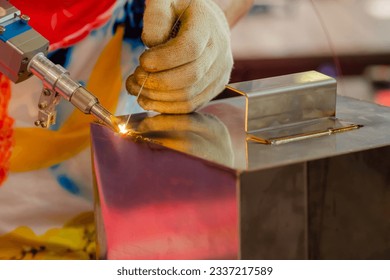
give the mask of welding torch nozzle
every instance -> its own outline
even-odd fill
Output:
[[[29,63],[28,70],[43,81],[44,87],[53,92],[57,93],[62,97],[68,101],[85,114],[91,114],[108,126],[117,132],[118,128],[116,118],[111,113],[100,104],[96,96],[95,96],[85,88],[70,78],[69,72],[60,65],[56,65],[51,61],[42,53],[39,53],[33,57]]]
[[[118,130],[118,126],[116,121],[116,117],[114,116],[106,109],[100,104],[96,96],[95,96],[86,89],[81,86],[75,90],[71,97],[69,101],[76,107],[84,113],[87,114],[91,114],[99,120],[111,128],[116,131]]]

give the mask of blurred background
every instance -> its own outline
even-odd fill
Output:
[[[338,94],[345,95],[390,106],[390,0],[256,0],[251,12],[232,30],[232,45],[235,61],[231,82],[243,81],[311,70],[315,70],[334,77],[338,79]]]

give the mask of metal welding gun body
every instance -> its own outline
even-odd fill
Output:
[[[55,123],[56,113],[56,107],[62,97],[73,104],[77,108],[86,114],[91,114],[115,130],[114,117],[105,108],[101,106],[97,98],[78,83],[71,79],[66,69],[59,65],[56,65],[46,58],[49,46],[49,41],[28,25],[29,17],[23,14],[7,0],[0,0],[0,72],[7,76],[13,83],[18,83],[23,81],[34,75],[43,81],[43,89],[38,104],[38,118],[35,125],[47,128]]]

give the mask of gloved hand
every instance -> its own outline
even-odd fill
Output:
[[[143,42],[150,48],[143,53],[140,58],[140,65],[133,74],[127,80],[126,86],[130,94],[137,96],[143,84],[142,92],[137,102],[145,109],[157,111],[163,113],[179,114],[192,112],[210,100],[223,90],[230,77],[233,61],[230,45],[230,30],[224,14],[217,4],[210,0],[147,0],[144,16],[144,27],[142,37]],[[180,27],[175,37],[172,39],[172,29],[180,16]]]

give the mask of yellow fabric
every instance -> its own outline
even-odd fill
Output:
[[[16,128],[14,132],[15,143],[12,151],[10,172],[24,172],[49,167],[68,159],[77,154],[87,147],[90,142],[90,123],[94,118],[84,114],[76,109],[58,131],[52,131],[39,128]],[[116,107],[121,89],[122,81],[121,69],[120,65],[121,55],[122,40],[125,28],[119,27],[115,35],[104,49],[95,66],[90,77],[87,87],[109,111],[113,111]]]
[[[96,259],[95,230],[93,212],[87,212],[81,214],[69,222],[65,224],[63,228],[51,229],[41,236],[36,235],[29,227],[19,227],[13,231],[0,237],[0,260],[19,259],[29,260],[30,259],[40,260],[47,259],[67,259],[71,260],[76,259]]]

